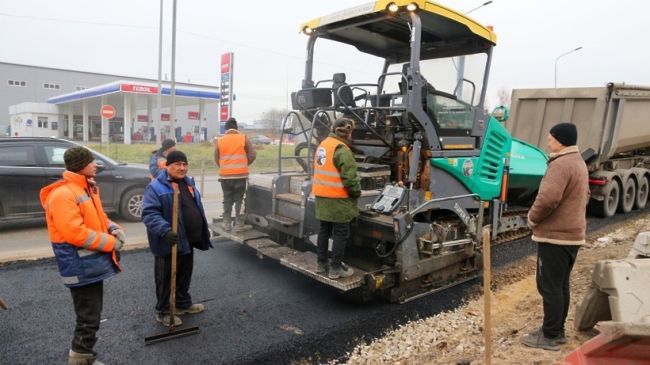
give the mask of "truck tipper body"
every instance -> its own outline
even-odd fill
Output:
[[[610,217],[618,211],[626,213],[634,209],[644,208],[648,198],[650,171],[650,87],[611,83],[603,87],[527,89],[513,89],[511,104],[510,117],[505,125],[513,137],[544,148],[547,143],[548,132],[553,125],[559,122],[570,122],[576,124],[578,131],[578,146],[590,172],[590,210],[595,216]]]

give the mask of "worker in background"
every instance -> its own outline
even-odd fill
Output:
[[[103,280],[110,278],[121,270],[118,253],[125,243],[125,235],[119,226],[109,220],[104,212],[98,189],[94,180],[97,168],[93,155],[87,148],[79,146],[70,148],[64,152],[65,169],[62,179],[43,188],[40,193],[41,204],[44,208],[49,235],[61,277],[65,286],[70,289],[76,316],[76,324],[68,361],[69,365],[100,364],[96,359],[98,354],[92,349],[97,341],[96,332],[99,330],[103,300]]]
[[[177,150],[169,153],[166,159],[166,168],[145,189],[142,213],[142,220],[146,227],[149,245],[152,253],[155,257],[154,268],[157,301],[156,306],[156,320],[166,326],[171,324],[169,299],[171,287],[171,246],[177,243],[176,307],[178,315],[193,314],[204,311],[204,304],[193,303],[189,290],[193,268],[193,248],[205,251],[212,247],[206,218],[200,195],[193,178],[187,175],[188,169],[188,160],[183,152]],[[179,193],[178,233],[172,232],[173,203],[173,184],[177,184]],[[183,321],[176,315],[173,319],[174,326],[180,326]]]
[[[491,113],[494,118],[498,121],[504,123],[509,119],[509,111],[507,107],[503,105],[499,105],[493,109],[492,113]]]
[[[560,345],[566,343],[565,330],[564,326],[570,303],[570,274],[580,246],[585,243],[586,229],[586,209],[589,198],[588,171],[577,146],[577,130],[574,124],[560,123],[551,128],[548,138],[548,146],[551,152],[546,173],[542,179],[536,199],[528,214],[528,224],[533,233],[532,239],[537,242],[538,248],[536,278],[538,291],[543,298],[543,325],[538,329],[524,336],[521,341],[526,346],[556,351],[560,350]]]
[[[351,135],[354,128],[354,122],[346,117],[335,120],[330,135],[321,142],[316,151],[314,165],[314,173],[312,191],[315,196],[315,204],[316,218],[321,222],[317,240],[317,273],[325,273],[328,268],[328,252],[329,238],[333,240],[329,266],[328,278],[335,279],[352,276],[353,271],[342,262],[343,255],[350,236],[350,223],[359,213],[357,205],[357,200],[361,193],[360,181],[357,175],[357,166],[350,145]]]
[[[235,118],[230,118],[225,123],[225,134],[215,142],[214,160],[219,168],[219,179],[223,192],[223,229],[227,231],[231,231],[233,222],[232,215],[232,209],[234,203],[235,211],[234,221],[236,229],[241,229],[244,224],[244,220],[241,211],[243,201],[246,190],[249,173],[249,165],[253,163],[256,157],[256,153],[250,140],[243,134],[238,131],[237,122]]]
[[[160,172],[166,169],[166,156],[171,152],[176,150],[176,142],[171,139],[165,139],[162,143],[161,148],[156,150],[152,152],[149,163],[149,169],[151,176],[152,180],[156,178]]]

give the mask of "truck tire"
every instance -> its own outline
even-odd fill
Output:
[[[620,189],[618,184],[615,180],[611,180],[605,185],[604,194],[605,197],[603,201],[599,201],[592,199],[590,203],[590,210],[593,215],[604,218],[613,216],[616,212],[619,202]]]
[[[623,185],[623,189],[620,195],[618,210],[623,213],[629,213],[632,209],[634,205],[636,198],[636,185],[633,179],[628,177],[628,178]]]
[[[642,209],[646,206],[648,198],[648,194],[650,190],[650,183],[647,176],[643,176],[640,180],[637,189],[636,198],[634,202],[634,209]]]
[[[142,206],[144,195],[144,188],[133,188],[124,193],[120,202],[120,214],[125,220],[134,222],[141,220],[142,210]]]

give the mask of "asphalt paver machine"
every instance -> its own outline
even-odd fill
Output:
[[[481,269],[481,231],[489,224],[494,245],[527,235],[526,212],[533,200],[546,167],[547,158],[541,149],[512,138],[505,128],[485,111],[484,104],[495,34],[465,15],[432,1],[375,1],[304,23],[299,30],[307,36],[307,53],[302,88],[291,95],[293,110],[283,119],[278,171],[251,176],[246,198],[246,220],[252,229],[224,232],[216,220],[211,226],[216,234],[252,247],[260,257],[269,257],[292,269],[356,298],[368,298],[379,294],[394,302],[405,302],[477,277]],[[356,272],[351,277],[334,280],[316,272],[315,238],[319,225],[314,215],[314,198],[311,192],[313,154],[320,141],[326,137],[333,121],[344,114],[356,122],[351,139],[363,191],[358,201],[360,215],[352,224],[352,235],[343,260]],[[330,57],[325,49],[320,59],[314,49],[319,41],[337,49]],[[288,148],[294,148],[293,154],[285,154]]]

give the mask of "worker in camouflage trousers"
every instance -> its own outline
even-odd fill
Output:
[[[357,165],[350,147],[350,142],[354,123],[351,119],[343,117],[334,122],[331,134],[321,142],[316,151],[314,162],[314,173],[312,191],[315,196],[315,208],[316,218],[321,222],[317,240],[317,272],[324,273],[329,269],[328,277],[332,279],[352,276],[354,271],[342,262],[343,255],[350,236],[350,222],[360,214],[357,205],[357,200],[361,193],[360,181],[357,175]],[[332,238],[332,250],[328,268],[328,247],[330,238]]]

